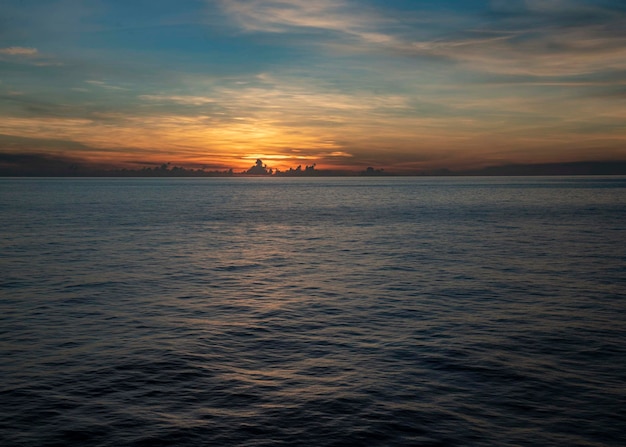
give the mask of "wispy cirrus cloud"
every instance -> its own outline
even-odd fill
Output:
[[[527,0],[523,1],[493,1],[485,23],[482,27],[460,31],[462,37],[424,44],[413,44],[414,50],[447,58],[461,63],[474,70],[506,75],[523,75],[540,77],[578,76],[604,72],[626,70],[626,9],[613,2],[591,2],[579,0]]]
[[[506,75],[522,75],[542,77],[569,76],[583,75],[611,70],[626,70],[626,36],[607,36],[600,30],[591,28],[563,30],[557,33],[551,30],[511,33],[489,38],[441,41],[437,42],[415,42],[400,48],[418,55],[427,55],[439,57],[460,63],[475,71]]]
[[[474,71],[504,75],[553,76],[572,76],[608,70],[626,70],[626,11],[582,1],[566,0],[536,1],[493,1],[480,26],[449,14],[447,19],[432,10],[406,17],[400,12],[392,9],[378,10],[347,1],[267,0],[221,0],[224,9],[244,31],[275,33],[288,33],[297,30],[324,30],[345,38],[311,42],[348,52],[375,52],[416,57],[436,58],[460,64]],[[433,27],[437,33],[416,32],[426,25]]]
[[[29,47],[24,47],[15,46],[11,47],[0,48],[0,54],[4,55],[15,56],[20,56],[33,57],[39,55],[39,51],[35,48]]]
[[[86,80],[85,83],[98,87],[111,90],[115,90],[124,91],[129,89],[122,87],[115,85],[113,85],[105,81],[97,80]]]
[[[378,16],[353,3],[340,0],[313,0],[221,0],[222,7],[244,30],[274,33],[292,32],[297,29],[324,30],[355,37],[369,42],[384,43],[392,37],[376,29],[383,21],[382,16]]]
[[[216,101],[214,98],[210,97],[195,95],[174,95],[154,94],[149,95],[141,95],[138,97],[140,100],[158,103],[174,103],[184,105],[198,106],[215,103]]]
[[[16,62],[22,64],[26,64],[40,67],[57,66],[61,66],[64,64],[55,60],[49,56],[42,54],[37,48],[31,47],[14,46],[10,47],[0,48],[0,59],[7,61]]]
[[[329,29],[342,31],[354,28],[359,21],[354,19],[346,23],[341,20],[346,14],[346,3],[342,1],[321,0],[314,2],[303,0],[222,0],[222,5],[225,11],[233,17],[241,27],[248,31],[279,32],[286,32],[300,27],[307,28]]]

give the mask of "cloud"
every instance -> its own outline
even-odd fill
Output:
[[[139,99],[148,101],[152,101],[162,103],[172,102],[183,105],[202,106],[200,105],[212,104],[216,102],[214,98],[202,96],[186,95],[140,95]]]
[[[30,47],[26,47],[15,46],[11,47],[0,48],[0,60],[10,61],[33,66],[42,67],[56,67],[63,66],[63,63],[52,59],[49,55],[45,55],[39,52],[38,48]]]
[[[446,58],[463,64],[476,71],[507,75],[524,75],[542,77],[575,76],[613,70],[626,70],[626,36],[607,36],[599,29],[589,27],[561,30],[557,33],[550,30],[540,30],[529,32],[508,33],[504,35],[485,39],[472,39],[440,42],[414,43],[412,47],[416,54],[427,54]]]
[[[328,155],[328,156],[333,157],[353,157],[353,154],[341,151],[336,151],[329,154]]]
[[[364,41],[379,43],[387,42],[391,37],[377,31],[378,25],[382,18],[367,11],[363,8],[349,2],[337,0],[222,0],[223,9],[246,31],[256,31],[272,33],[283,33],[301,29],[312,31],[317,30],[323,30],[356,37]]]
[[[272,33],[293,33],[300,30],[333,32],[333,39],[319,38],[309,40],[309,44],[321,45],[343,52],[392,54],[421,58],[435,58],[460,64],[473,71],[501,75],[523,75],[539,77],[574,76],[610,70],[626,70],[626,11],[608,2],[597,4],[571,0],[555,0],[493,1],[489,10],[471,20],[461,15],[455,17],[453,13],[444,18],[441,13],[431,10],[409,15],[389,7],[383,10],[377,10],[347,1],[269,0],[221,0],[224,9],[244,31]]]
[[[610,71],[626,70],[626,9],[615,2],[590,2],[575,0],[536,0],[508,1],[494,1],[483,27],[461,30],[461,37],[436,43],[429,48],[414,45],[416,53],[421,51],[459,62],[476,71],[507,75],[524,75],[538,77],[577,76]]]
[[[239,25],[248,31],[281,32],[292,30],[297,27],[340,30],[352,27],[349,22],[342,25],[341,20],[342,16],[341,12],[344,8],[342,1],[319,0],[315,2],[303,0],[223,0],[222,4],[225,10],[235,18]]]
[[[0,54],[14,56],[19,56],[34,57],[39,55],[39,51],[35,48],[23,47],[8,47],[4,48],[0,48]]]
[[[128,90],[127,88],[116,86],[103,81],[97,80],[86,80],[85,83],[86,83],[106,89],[113,90],[125,91]]]
[[[208,87],[202,84],[193,83],[186,88],[195,91],[210,91],[210,95],[178,94],[157,94],[141,95],[137,98],[154,106],[165,106],[170,111],[177,105],[198,107],[197,113],[207,113],[212,110],[211,119],[215,122],[234,124],[254,124],[269,123],[287,126],[293,122],[295,128],[307,123],[315,124],[348,122],[354,119],[355,114],[372,114],[401,113],[411,108],[404,95],[379,93],[373,96],[370,91],[356,92],[347,92],[329,88],[313,80],[300,79],[293,76],[272,75],[265,73],[248,79],[246,83],[239,80],[217,83]],[[179,108],[179,113],[192,113],[190,110]]]
[[[4,153],[0,152],[0,175],[6,175],[10,176],[17,175],[65,175],[70,173],[77,168],[80,159],[56,155],[36,153]]]

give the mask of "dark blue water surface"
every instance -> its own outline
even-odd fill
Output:
[[[316,178],[110,179],[0,179],[0,445],[5,446],[87,445],[92,446],[496,446],[626,446],[626,179],[622,177],[548,178]]]

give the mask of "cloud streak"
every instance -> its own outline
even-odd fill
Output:
[[[415,57],[435,57],[463,64],[475,71],[506,75],[553,76],[573,76],[607,70],[626,70],[626,14],[621,11],[567,1],[494,2],[490,20],[478,28],[473,23],[454,31],[459,37],[433,35],[427,38],[413,39],[398,30],[416,29],[426,24],[440,24],[442,17],[431,11],[413,15],[413,19],[390,13],[383,15],[372,8],[364,12],[355,4],[343,1],[310,2],[303,0],[222,0],[223,7],[246,32],[288,33],[298,29],[331,31],[344,41],[330,40],[325,43],[330,48],[340,48],[344,51],[360,52],[365,51],[389,52]],[[459,24],[464,21],[451,19]]]
[[[486,39],[439,42],[431,43],[415,43],[410,46],[418,54],[439,56],[465,64],[472,70],[505,75],[526,75],[540,77],[573,76],[590,74],[610,70],[626,70],[626,36],[613,36],[603,33],[601,29],[594,27],[563,30],[557,33],[552,30],[541,30],[525,33],[508,33],[504,35]]]
[[[28,47],[8,47],[4,48],[0,48],[0,54],[12,56],[24,56],[33,57],[38,55],[39,53],[37,49]]]
[[[304,0],[222,0],[222,5],[224,9],[237,23],[244,30],[250,32],[287,33],[298,29],[311,31],[320,30],[330,31],[337,34],[355,37],[364,41],[378,44],[387,42],[393,38],[389,35],[376,31],[378,24],[382,22],[382,18],[352,3],[339,0],[320,0],[315,2]]]

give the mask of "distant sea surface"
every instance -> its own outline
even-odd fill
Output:
[[[8,446],[625,446],[626,438],[626,177],[448,178],[344,178],[48,179],[0,178],[0,445]]]

